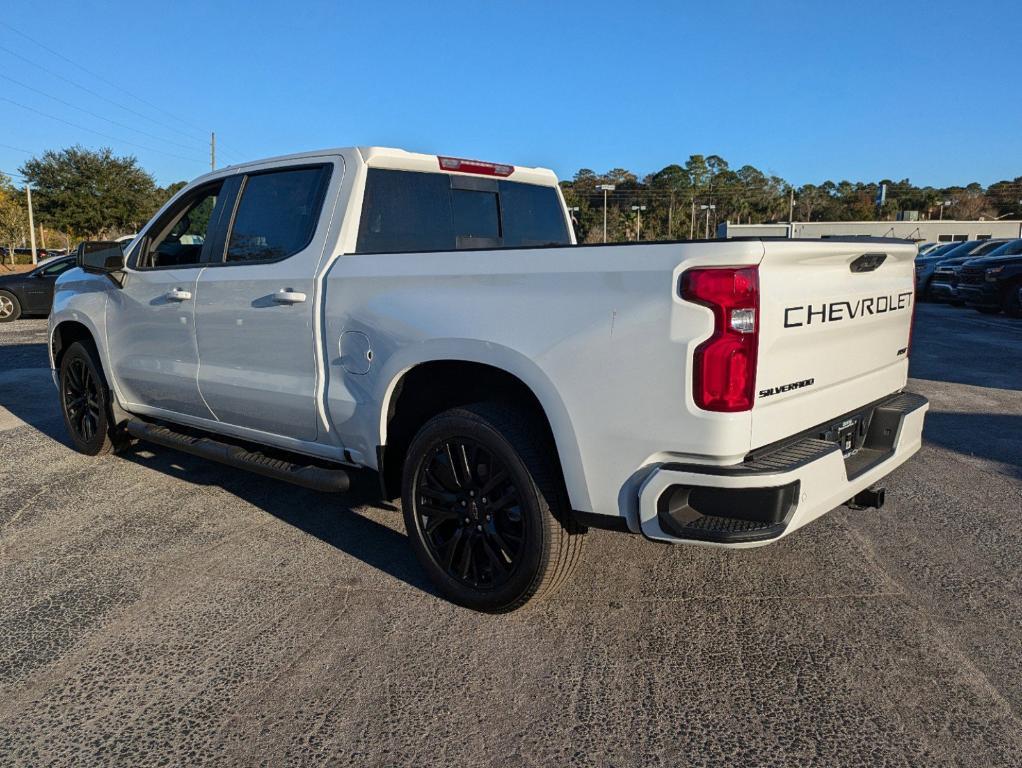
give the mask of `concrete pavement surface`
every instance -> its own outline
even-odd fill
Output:
[[[118,457],[87,459],[69,449],[47,365],[45,322],[31,319],[0,326],[0,766],[204,765],[627,766],[720,765],[797,766],[1019,766],[1022,755],[1022,322],[926,304],[917,313],[910,387],[931,399],[924,449],[887,481],[887,505],[880,511],[837,510],[774,546],[737,552],[655,545],[633,536],[593,531],[577,578],[551,601],[508,616],[484,616],[456,607],[435,596],[407,545],[399,512],[362,491],[343,498],[322,495],[143,444]]]

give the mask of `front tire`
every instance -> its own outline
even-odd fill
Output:
[[[22,309],[19,301],[16,296],[6,291],[0,291],[0,323],[5,322],[11,322],[16,320],[22,315]]]
[[[583,531],[571,518],[556,453],[546,427],[529,412],[497,403],[481,403],[445,411],[427,422],[411,442],[404,464],[402,503],[406,529],[419,561],[442,594],[451,601],[475,610],[497,613],[511,611],[531,600],[546,598],[564,583],[581,559]]]
[[[110,392],[94,349],[90,346],[76,341],[68,349],[61,359],[59,378],[61,405],[65,425],[75,450],[89,456],[105,455],[113,452],[124,443],[123,437],[113,424]]]

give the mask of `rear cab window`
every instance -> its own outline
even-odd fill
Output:
[[[385,253],[569,245],[570,237],[558,194],[554,187],[500,179],[453,174],[369,168],[367,178],[356,251],[362,253]]]

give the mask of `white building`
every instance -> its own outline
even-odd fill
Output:
[[[973,239],[1002,238],[1022,238],[1022,220],[959,221],[946,219],[919,221],[861,221],[799,222],[768,224],[734,224],[727,222],[717,225],[717,238],[753,237],[818,238],[858,236],[888,237],[922,241],[963,241]]]

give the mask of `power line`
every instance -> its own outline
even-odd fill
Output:
[[[19,152],[30,155],[33,155],[34,153],[30,151],[17,147],[4,143],[0,143],[0,147],[4,147],[4,148]]]
[[[19,53],[5,46],[0,45],[1,50],[79,89],[92,96],[127,112],[135,116],[151,122],[195,141],[195,137],[169,124],[165,124],[141,112],[107,97],[90,88],[47,67],[38,63]]]
[[[135,127],[127,125],[91,111],[17,80],[1,73],[0,77],[21,87],[39,94],[74,110],[107,122],[120,128],[136,132],[158,141],[162,141],[188,150],[196,151],[200,148],[195,145],[188,145],[156,135]]]
[[[140,148],[145,150],[162,154],[192,163],[201,163],[196,158],[184,156],[143,145],[113,136],[78,124],[15,101],[4,96],[0,96],[0,100],[7,102],[18,107],[66,124],[77,129],[86,131],[116,142]]]
[[[188,123],[176,115],[160,107],[114,83],[69,57],[37,40],[6,22],[0,20],[0,25],[14,32],[40,48],[50,53],[109,86],[124,93],[151,108],[161,112],[174,120],[195,130],[204,132],[204,130]]]
[[[17,58],[87,93],[92,96],[128,112],[140,118],[159,123],[145,114],[112,100],[93,90],[42,65],[35,62],[19,53],[0,44],[0,49]],[[174,131],[190,138],[188,134],[171,126],[166,126]]]

